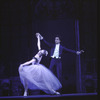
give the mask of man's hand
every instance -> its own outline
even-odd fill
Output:
[[[76,54],[79,55],[82,53],[84,53],[84,51],[82,50],[78,51],[77,50]]]
[[[40,34],[39,34],[40,36],[40,40],[44,39],[42,38],[44,37]]]

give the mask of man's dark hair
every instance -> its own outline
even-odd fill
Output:
[[[62,40],[61,37],[62,36],[58,34],[56,35],[55,36],[55,37],[59,37],[60,41]]]

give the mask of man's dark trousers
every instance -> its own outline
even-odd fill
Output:
[[[51,58],[51,60],[49,68],[54,74],[54,67],[56,67],[57,77],[62,84],[62,66],[61,59]]]

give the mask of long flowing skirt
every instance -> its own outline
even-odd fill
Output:
[[[42,90],[47,93],[49,94],[53,94],[52,88],[53,90],[57,90],[61,88],[62,86],[60,82],[52,72],[47,68],[43,65],[41,64],[35,64],[33,65],[24,66],[24,67],[19,66],[19,74],[21,82],[25,88],[25,79],[27,82],[28,88],[34,90],[38,90],[36,89]]]

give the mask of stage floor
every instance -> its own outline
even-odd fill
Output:
[[[96,99],[97,100],[96,97],[97,99],[97,93],[76,93],[72,94],[67,94],[53,95],[38,95],[24,96],[4,96],[0,97],[0,100],[5,100],[3,99],[9,100],[13,100],[11,99],[15,100],[19,99],[18,100],[26,99],[24,100],[34,100],[38,99],[39,100],[39,99],[44,100],[55,100],[53,99],[60,100],[66,100],[64,99],[71,100],[76,100],[74,99],[81,100],[87,100],[92,99],[92,100]]]

